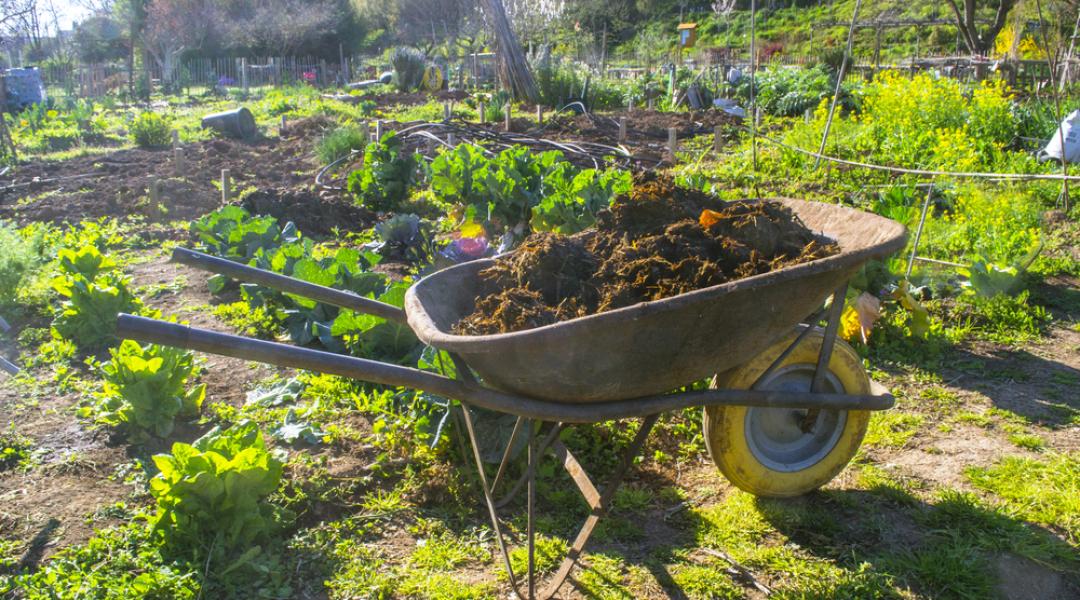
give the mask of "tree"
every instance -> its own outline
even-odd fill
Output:
[[[200,47],[209,32],[213,22],[210,7],[201,0],[152,0],[147,9],[146,22],[142,37],[144,50],[151,56],[161,69],[161,79],[169,87],[175,82],[178,59],[186,49]]]
[[[976,21],[978,9],[976,0],[963,0],[963,7],[962,11],[955,0],[946,0],[953,12],[957,22],[957,26],[967,48],[974,54],[986,54],[993,48],[994,40],[1005,25],[1009,11],[1015,6],[1017,0],[998,0],[994,18],[990,25],[987,29],[980,31]]]
[[[100,14],[89,17],[76,25],[73,35],[73,42],[79,58],[85,62],[92,63],[99,63],[122,58],[126,56],[128,51],[128,44],[123,25],[107,15]]]

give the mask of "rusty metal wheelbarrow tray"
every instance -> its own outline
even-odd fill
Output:
[[[554,402],[571,403],[607,402],[660,394],[742,364],[782,338],[870,259],[884,257],[904,247],[905,227],[894,221],[845,206],[778,198],[812,230],[838,242],[840,254],[658,301],[645,303],[525,331],[481,336],[465,336],[452,334],[452,325],[474,310],[480,271],[493,264],[491,259],[467,263],[432,274],[418,282],[407,293],[405,305],[409,325],[424,343],[460,356],[487,385],[511,393]]]

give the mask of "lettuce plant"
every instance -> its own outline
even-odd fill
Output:
[[[136,342],[127,339],[117,348],[110,349],[111,359],[100,367],[104,383],[96,405],[81,412],[99,423],[124,430],[136,440],[150,434],[165,438],[173,431],[175,417],[191,417],[198,414],[205,396],[205,383],[188,390],[188,381],[200,371],[192,352],[170,347],[154,345],[141,346]]]
[[[111,274],[103,274],[92,280],[79,274],[72,276],[59,278],[53,282],[53,288],[67,300],[62,303],[55,316],[52,326],[53,337],[70,340],[83,350],[92,350],[108,345],[116,340],[116,326],[118,314],[122,312],[137,313],[143,309],[142,302],[131,293],[126,278]]]
[[[191,444],[174,443],[171,454],[156,454],[152,460],[160,471],[150,482],[150,493],[155,499],[157,510],[152,522],[155,530],[163,539],[167,548],[176,553],[196,557],[222,558],[240,549],[245,550],[239,559],[224,570],[238,566],[236,562],[250,559],[258,550],[257,543],[264,540],[277,529],[279,514],[265,499],[278,488],[282,477],[283,463],[267,449],[262,435],[254,423],[243,423],[224,430],[216,428]]]

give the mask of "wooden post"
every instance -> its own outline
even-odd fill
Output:
[[[479,120],[480,124],[486,124],[486,103],[481,100],[478,105],[479,109]]]
[[[180,147],[180,143],[179,134],[178,130],[174,129],[171,133],[172,133],[172,146],[174,149]]]
[[[654,97],[649,96],[647,103],[647,106],[648,110],[654,110]]]
[[[539,125],[543,125],[543,109],[542,105],[538,104],[536,106],[536,120]]]
[[[244,96],[247,96],[249,91],[248,79],[246,65],[246,57],[241,57],[240,63],[241,73],[241,80],[243,92]]]
[[[281,115],[281,120],[279,130],[279,136],[284,137],[287,132],[287,118],[285,114]]]
[[[229,203],[231,196],[231,188],[230,173],[229,169],[221,169],[221,192],[222,204],[224,205]]]
[[[721,149],[722,143],[722,126],[714,126],[714,133],[713,148],[714,152],[719,153]]]
[[[184,177],[186,170],[186,164],[183,147],[178,147],[174,149],[174,169],[176,177]]]
[[[882,27],[877,27],[876,32],[874,54],[874,60],[873,73],[876,74],[879,69],[880,63],[880,55],[882,32]]]
[[[155,178],[151,182],[149,190],[150,201],[152,206],[156,207],[160,204],[161,198],[160,196],[161,188],[160,180]]]
[[[382,120],[376,120],[375,125],[375,131],[374,135],[375,137],[374,141],[379,142],[382,137]]]
[[[510,132],[512,129],[512,114],[511,116],[512,104],[509,101],[504,107],[504,111],[505,131]]]
[[[371,136],[370,123],[366,120],[361,123],[361,130],[363,135],[362,137],[369,142],[371,141]]]
[[[672,127],[668,129],[668,152],[671,162],[674,163],[676,159],[677,141],[677,128]]]
[[[627,137],[627,124],[626,117],[622,115],[619,119],[618,139],[617,137],[618,142],[622,143],[626,141]]]
[[[448,123],[451,119],[452,111],[450,102],[444,102],[444,121]]]
[[[456,137],[454,133],[449,133],[447,136],[447,142],[450,147],[456,147]]]

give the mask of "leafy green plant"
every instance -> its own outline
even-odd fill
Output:
[[[150,482],[150,492],[156,501],[157,512],[151,519],[154,529],[163,539],[167,548],[180,555],[221,560],[227,557],[233,560],[225,572],[239,567],[261,551],[257,543],[264,541],[277,529],[280,515],[265,499],[278,488],[284,464],[266,448],[262,435],[254,423],[244,423],[225,429],[215,428],[192,444],[174,443],[171,454],[156,454],[152,460],[160,471]],[[231,555],[242,550],[239,559]]]
[[[628,173],[615,170],[603,171],[580,169],[564,159],[561,152],[551,151],[537,154],[522,146],[510,148],[490,158],[480,146],[462,145],[438,156],[430,166],[431,190],[439,200],[462,206],[467,221],[482,222],[489,235],[498,236],[509,230],[522,235],[530,229],[537,231],[577,232],[592,225],[597,211],[606,207],[614,196],[629,189],[631,179]]]
[[[172,122],[167,118],[152,111],[142,113],[135,117],[130,126],[130,135],[137,146],[144,148],[164,147],[171,143]]]
[[[60,278],[53,282],[53,287],[65,300],[57,311],[52,324],[52,337],[73,341],[81,350],[93,350],[116,341],[116,326],[118,314],[122,312],[137,313],[143,309],[142,302],[128,289],[128,281],[120,276],[105,274],[91,280],[82,275],[77,275]]]
[[[300,234],[291,222],[280,228],[277,220],[271,216],[254,216],[241,207],[229,205],[208,214],[192,223],[191,231],[202,243],[207,251],[218,256],[241,259],[247,261],[255,257],[261,250],[278,247],[284,243],[292,243],[300,240]]]
[[[551,231],[562,234],[573,234],[595,225],[595,214],[600,210],[607,207],[615,196],[628,192],[632,184],[630,172],[616,170],[602,171],[591,169],[582,170],[571,176],[563,175],[564,171],[577,170],[568,163],[561,163],[546,177],[545,184],[550,192],[533,208],[529,226],[535,231]]]
[[[16,467],[23,468],[31,462],[31,451],[33,448],[33,441],[25,436],[19,434],[14,431],[14,425],[12,425],[12,429],[9,433],[0,434],[0,472],[2,472]]]
[[[111,359],[101,366],[103,386],[94,405],[83,409],[81,414],[92,418],[99,423],[119,428],[138,440],[148,434],[164,437],[172,433],[175,417],[191,417],[198,414],[205,396],[205,383],[187,390],[189,380],[200,372],[194,354],[180,349],[155,345],[142,346],[132,340],[125,340],[116,348],[110,349]]]
[[[96,245],[88,244],[75,249],[62,248],[57,252],[58,266],[60,270],[70,276],[79,275],[91,280],[95,278],[101,273],[116,268],[116,261],[104,254]]]
[[[349,192],[353,194],[362,205],[377,211],[394,211],[405,200],[411,187],[418,179],[420,163],[418,155],[405,153],[401,139],[393,131],[385,133],[379,141],[369,144],[365,151],[363,167],[349,174],[347,185]]]
[[[488,96],[485,102],[484,114],[486,122],[494,123],[498,123],[503,121],[505,117],[505,107],[511,100],[510,94],[503,89]]]

